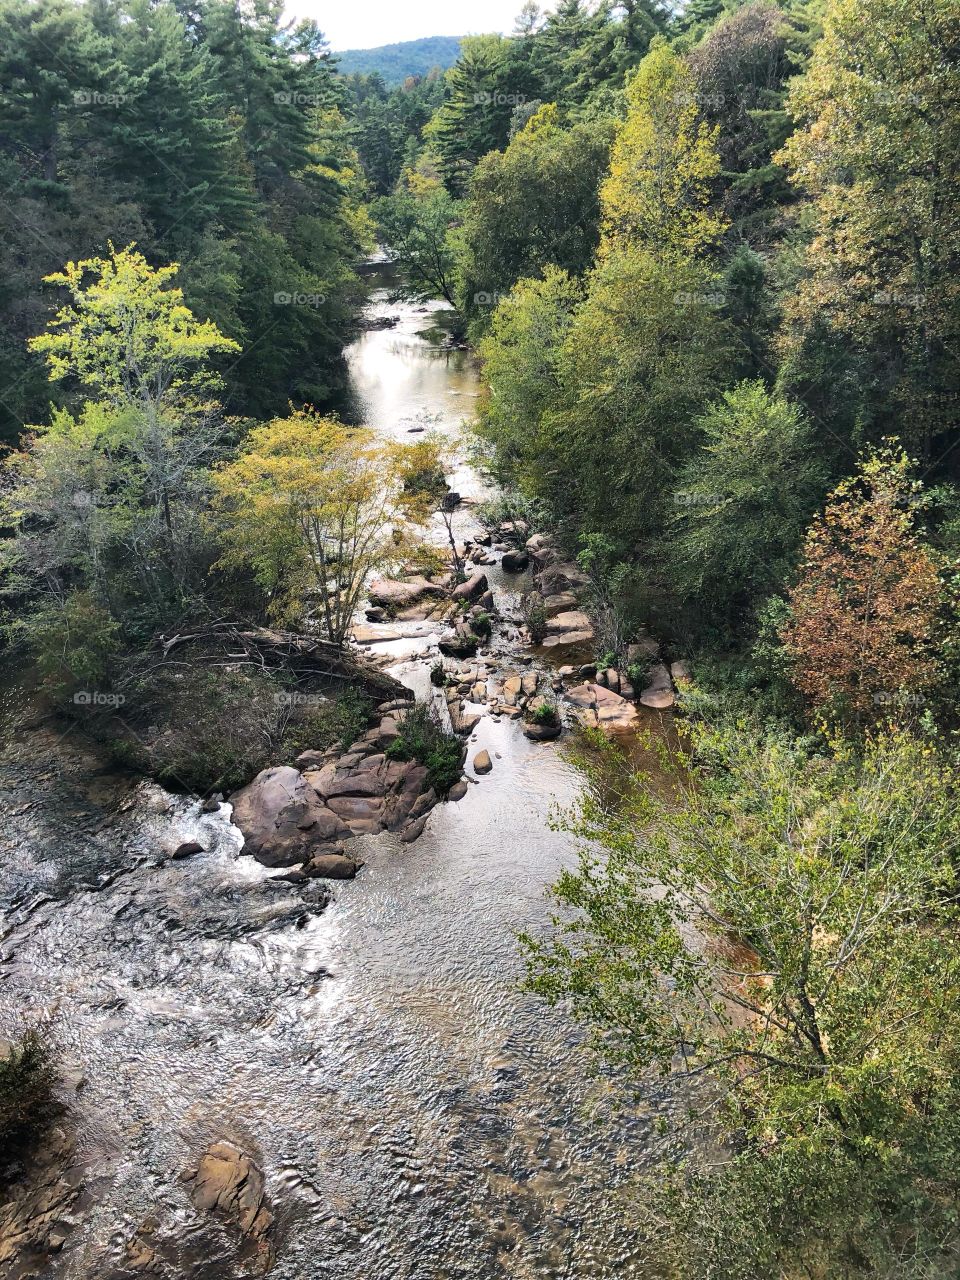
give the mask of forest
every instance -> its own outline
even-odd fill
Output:
[[[589,730],[568,750],[583,778],[580,798],[555,816],[581,852],[553,886],[553,925],[521,934],[525,991],[574,1017],[592,1039],[600,1069],[637,1081],[682,1077],[689,1105],[659,1133],[662,1157],[630,1201],[646,1251],[634,1274],[675,1280],[956,1276],[960,1271],[960,746],[960,6],[950,0],[565,0],[544,11],[527,0],[510,35],[465,36],[450,68],[366,72],[360,56],[339,64],[315,22],[288,20],[278,0],[0,0],[0,440],[4,441],[0,605],[4,666],[65,707],[80,688],[135,689],[146,720],[171,726],[152,749],[113,744],[123,763],[201,793],[241,785],[280,751],[350,739],[365,713],[351,694],[320,716],[270,722],[271,679],[257,676],[214,691],[200,668],[174,693],[145,657],[197,620],[315,632],[342,649],[371,573],[427,562],[421,534],[442,501],[444,458],[434,440],[388,448],[350,421],[343,351],[363,330],[364,265],[379,245],[406,300],[451,310],[453,343],[475,354],[484,388],[470,423],[472,454],[499,495],[499,522],[550,538],[579,569],[596,637],[592,665],[645,683],[644,637],[687,666],[662,775],[648,775],[627,748]],[[24,1127],[4,1111],[41,1053],[30,1039],[0,1070],[0,1132]],[[205,720],[187,751],[176,728],[187,715]]]

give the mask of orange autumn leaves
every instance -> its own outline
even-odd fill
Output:
[[[935,560],[914,531],[915,485],[910,479],[908,459],[901,453],[887,448],[866,458],[858,474],[842,482],[828,498],[824,512],[812,523],[805,540],[798,579],[788,596],[792,617],[779,633],[792,665],[792,682],[817,711],[862,719],[922,705],[925,694],[942,678],[935,645],[940,621],[941,585]]]

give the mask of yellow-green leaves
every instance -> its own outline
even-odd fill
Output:
[[[252,430],[239,457],[214,475],[214,509],[224,568],[248,568],[272,599],[271,612],[278,621],[300,622],[317,602],[328,639],[339,644],[345,640],[367,576],[402,556],[411,512],[402,492],[398,451],[379,447],[370,432],[352,429],[307,409]]]
[[[655,42],[627,90],[628,112],[614,143],[609,175],[602,188],[602,252],[638,244],[658,253],[696,256],[708,250],[725,230],[725,221],[709,208],[711,183],[720,173],[715,130],[702,121],[696,98],[696,83],[689,68],[667,45]]]
[[[165,404],[197,403],[217,389],[219,382],[207,364],[215,354],[240,351],[238,344],[223,335],[211,321],[198,321],[184,303],[182,291],[169,285],[179,268],[176,263],[154,269],[132,245],[118,252],[111,247],[111,257],[69,262],[64,269],[45,278],[47,283],[63,286],[70,292],[70,302],[60,309],[44,333],[30,340],[29,347],[46,359],[51,382],[74,376],[98,398],[114,404],[156,409]]]

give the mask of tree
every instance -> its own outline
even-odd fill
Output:
[[[46,358],[51,381],[75,378],[78,384],[115,408],[129,408],[156,419],[164,410],[197,411],[221,384],[208,365],[214,355],[240,351],[239,344],[223,336],[210,321],[198,321],[184,303],[181,289],[167,287],[180,268],[178,264],[153,269],[133,245],[106,258],[67,263],[65,270],[47,276],[44,282],[65,287],[71,301],[60,309],[44,333],[30,340],[30,349]]]
[[[822,516],[815,519],[806,536],[797,582],[788,595],[792,615],[780,635],[793,662],[793,681],[815,709],[858,717],[880,716],[899,707],[916,707],[942,676],[935,648],[941,591],[936,563],[915,532],[915,512],[919,486],[912,480],[907,455],[890,447],[867,456],[855,476],[842,482],[829,497]]]
[[[809,517],[822,495],[826,480],[825,469],[816,457],[810,426],[799,408],[757,381],[741,383],[712,405],[698,421],[702,444],[678,474],[672,530],[668,543],[668,559],[677,594],[699,614],[705,613],[719,621],[736,622],[735,614],[777,589],[790,572]]]
[[[223,552],[219,565],[224,569],[249,568],[271,599],[270,612],[276,620],[289,623],[301,620],[317,604],[323,631],[334,644],[344,644],[370,573],[403,559],[405,532],[419,515],[420,507],[405,500],[396,455],[377,446],[370,432],[349,428],[306,409],[251,430],[238,457],[214,474],[214,522]]]
[[[639,244],[661,254],[671,253],[683,258],[702,255],[714,245],[725,228],[724,220],[710,209],[711,186],[721,170],[716,148],[717,130],[704,123],[697,101],[696,83],[690,70],[664,42],[655,42],[627,89],[627,115],[614,140],[609,175],[602,187],[602,246],[606,251]]]
[[[806,72],[790,94],[790,111],[802,124],[776,158],[788,168],[793,182],[812,200],[813,232],[807,249],[804,275],[788,303],[787,345],[802,348],[824,323],[831,329],[833,356],[823,376],[829,381],[848,347],[861,357],[859,374],[869,425],[877,435],[909,426],[908,443],[925,457],[954,444],[957,427],[958,290],[960,286],[960,72],[955,56],[960,20],[954,0],[830,0],[823,33]]]
[[[582,298],[582,287],[559,268],[547,266],[541,279],[519,280],[509,296],[493,309],[490,331],[479,347],[488,392],[480,404],[479,431],[494,447],[494,464],[502,480],[520,487],[528,497],[544,493],[552,488],[555,463],[548,463],[542,429],[545,416],[556,403],[560,393],[559,357],[577,305]]]
[[[547,938],[525,938],[529,988],[552,1003],[566,1001],[593,1032],[598,1050],[639,1081],[650,1072],[680,1075],[695,1127],[716,1139],[689,1153],[671,1196],[658,1177],[646,1180],[636,1202],[653,1206],[649,1235],[660,1244],[653,1274],[688,1280],[706,1275],[762,1280],[774,1275],[945,1276],[953,1274],[959,1241],[955,1214],[960,1128],[955,1122],[960,1041],[960,954],[957,949],[957,773],[929,745],[891,729],[868,741],[862,760],[846,743],[815,757],[787,738],[764,738],[747,721],[711,728],[693,725],[692,760],[680,760],[668,786],[630,772],[624,759],[592,753],[584,795],[563,824],[583,842],[577,868],[563,872],[553,891],[559,908]]]
[[[541,106],[502,152],[491,152],[476,165],[463,206],[457,242],[463,246],[460,292],[462,308],[480,332],[488,326],[496,300],[508,293],[518,279],[539,276],[549,264],[580,277],[590,266],[598,243],[599,215],[598,185],[609,161],[610,122],[576,123],[565,127],[556,105]]]
[[[402,191],[377,201],[373,207],[379,237],[392,261],[398,264],[416,296],[444,298],[452,307],[456,305],[454,288],[455,259],[450,236],[451,226],[456,216],[457,204],[439,184],[421,184],[412,191]]]

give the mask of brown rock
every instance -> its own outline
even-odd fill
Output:
[[[488,589],[488,580],[484,573],[480,572],[474,574],[464,582],[459,584],[453,589],[452,596],[454,600],[473,600],[484,594]]]
[[[233,820],[245,837],[244,852],[252,855],[266,866],[290,866],[305,861],[316,844],[348,837],[352,833],[339,817],[324,805],[322,797],[299,771],[288,765],[264,770],[250,783],[232,796]]]
[[[446,799],[451,802],[457,802],[465,797],[469,789],[469,783],[462,779],[453,785],[447,794]]]
[[[571,592],[562,592],[545,597],[543,601],[543,606],[548,619],[567,611],[576,609],[577,597]]]
[[[304,870],[306,876],[311,878],[334,879],[354,879],[361,864],[351,858],[339,853],[318,853],[305,865]]]
[[[184,859],[205,851],[205,846],[196,841],[190,841],[179,844],[170,855],[171,860],[179,860]]]
[[[201,1158],[197,1167],[184,1173],[183,1181],[191,1186],[190,1195],[196,1208],[214,1213],[240,1234],[257,1253],[264,1272],[272,1261],[272,1250],[266,1238],[274,1221],[265,1197],[263,1172],[248,1154],[230,1142],[220,1141],[212,1144]]]
[[[415,604],[427,596],[442,596],[443,588],[422,577],[413,577],[407,580],[378,579],[371,584],[368,594],[372,604],[385,607],[402,608]]]
[[[488,750],[482,750],[475,755],[473,762],[473,768],[476,773],[481,775],[491,773],[493,766]]]

